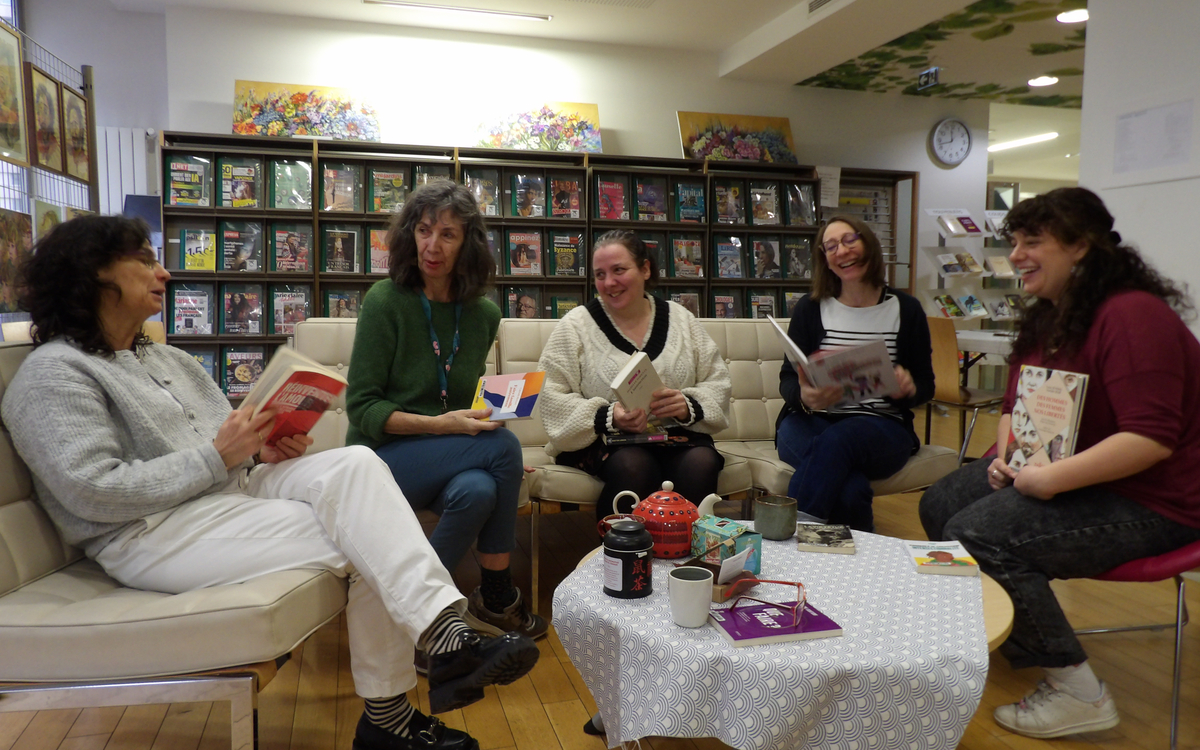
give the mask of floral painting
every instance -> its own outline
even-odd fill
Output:
[[[563,102],[544,103],[540,108],[506,115],[496,123],[480,125],[478,146],[510,149],[602,153],[598,106],[594,104]]]
[[[323,136],[346,140],[381,141],[377,111],[369,104],[356,99],[348,92],[339,88],[245,81],[235,81],[235,96],[233,118],[233,132],[237,134],[289,137],[298,136]]]
[[[789,118],[690,112],[677,112],[684,157],[709,160],[744,160],[798,164],[793,143]]]

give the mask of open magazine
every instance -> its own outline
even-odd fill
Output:
[[[1074,453],[1088,380],[1088,375],[1023,364],[1018,378],[1017,393],[1010,419],[1010,433],[1006,451],[1006,459],[1010,467],[1018,470],[1025,465],[1043,466],[1070,456]]]
[[[816,352],[811,357],[806,356],[775,319],[767,316],[782,342],[787,357],[802,370],[809,381],[815,387],[840,386],[843,390],[843,403],[857,403],[870,398],[880,398],[898,390],[899,386],[885,341],[875,340],[860,345]]]

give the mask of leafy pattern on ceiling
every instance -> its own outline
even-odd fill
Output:
[[[1054,18],[1063,11],[1086,7],[1086,0],[978,0],[958,12],[910,32],[796,85],[874,92],[889,92],[956,99],[980,99],[1015,104],[1078,108],[1082,105],[1083,52],[1086,34],[1085,25],[1059,23]],[[933,66],[941,67],[939,85],[917,91],[917,74]],[[1059,83],[1045,89],[1031,89],[1025,82],[1042,74],[1059,77]]]

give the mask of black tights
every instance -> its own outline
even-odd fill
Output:
[[[716,492],[718,475],[724,464],[724,459],[715,448],[705,445],[684,447],[654,447],[628,446],[614,449],[602,465],[598,476],[605,483],[596,507],[597,519],[613,513],[613,498],[620,492],[626,490],[634,492],[640,500],[661,488],[664,480],[674,481],[674,490],[697,506],[708,495]],[[629,512],[628,498],[623,498],[621,504],[622,512]]]

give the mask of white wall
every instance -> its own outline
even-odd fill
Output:
[[[161,14],[118,11],[109,0],[35,0],[23,4],[25,28],[29,35],[52,53],[74,67],[93,65],[96,100],[97,127],[164,128],[167,122],[167,81],[165,16]],[[194,61],[201,64],[217,53],[214,46],[193,39],[187,45]]]
[[[1162,105],[1174,100],[1181,93],[1194,97],[1192,129],[1200,129],[1200,92],[1195,79],[1200,62],[1195,31],[1200,28],[1200,4],[1192,0],[1156,0],[1150,3],[1129,3],[1122,0],[1090,0],[1082,117],[1080,184],[1099,193],[1115,217],[1117,230],[1165,275],[1188,284],[1193,295],[1200,301],[1200,265],[1197,261],[1196,241],[1188,217],[1194,217],[1200,200],[1200,177],[1122,187],[1107,187],[1113,179],[1113,129],[1117,117],[1141,108],[1143,102],[1163,95]],[[1193,166],[1200,164],[1200,153],[1193,146],[1190,157]],[[1200,321],[1193,323],[1193,331],[1200,331]]]
[[[811,89],[721,79],[717,75],[717,55],[711,54],[541,40],[175,7],[167,9],[169,128],[177,130],[226,133],[231,131],[233,90],[235,79],[344,87],[358,92],[379,110],[384,142],[438,145],[473,145],[476,125],[499,115],[550,100],[598,103],[605,154],[681,157],[676,110],[788,116],[801,163],[921,171],[920,207],[961,207],[982,215],[986,179],[987,103]],[[938,169],[927,156],[926,137],[936,121],[954,114],[971,125],[976,145],[966,162],[953,170]],[[237,54],[207,55],[197,65],[195,39],[218,39]],[[936,244],[935,224],[922,215],[919,243]]]

